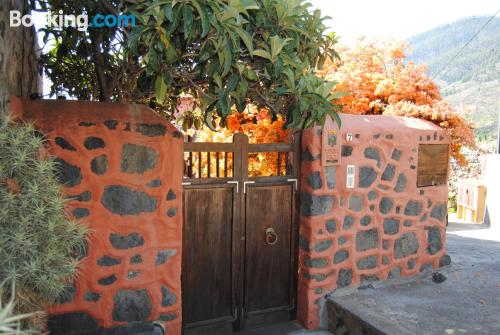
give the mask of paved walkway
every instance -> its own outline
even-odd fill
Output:
[[[332,335],[332,333],[325,331],[311,331],[305,330],[296,322],[289,322],[291,323],[280,324],[267,327],[250,330],[236,333],[239,335]]]
[[[500,229],[494,230],[484,226],[475,226],[460,224],[450,224],[447,235],[447,251],[452,259],[452,265],[439,271],[447,276],[447,280],[440,284],[434,283],[429,276],[417,281],[394,283],[374,289],[363,290],[348,296],[333,298],[339,305],[355,314],[378,330],[381,334],[396,335],[416,334],[421,335],[485,335],[500,334]]]

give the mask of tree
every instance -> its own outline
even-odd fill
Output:
[[[278,113],[284,114],[287,128],[301,128],[324,122],[328,114],[339,122],[335,100],[342,95],[331,90],[334,85],[317,76],[313,69],[321,68],[324,62],[339,57],[333,48],[336,42],[334,35],[327,36],[320,11],[309,11],[310,5],[302,0],[163,0],[147,0],[131,1],[107,0],[96,2],[80,0],[38,0],[37,10],[62,10],[66,14],[88,13],[90,18],[99,13],[127,14],[136,17],[136,27],[92,28],[88,30],[46,28],[46,39],[53,38],[56,42],[54,49],[42,56],[42,65],[46,74],[53,81],[52,92],[66,91],[80,99],[116,100],[147,103],[159,111],[171,114],[176,96],[182,92],[192,93],[204,114],[204,120],[209,127],[213,127],[213,111],[222,118],[223,123],[234,105],[240,113],[248,103],[268,107],[274,119]]]
[[[353,47],[341,47],[339,51],[342,61],[329,62],[318,74],[327,79],[339,81],[334,91],[344,91],[350,93],[339,99],[344,112],[354,114],[374,114],[395,115],[419,118],[427,120],[445,129],[451,140],[452,155],[461,163],[466,161],[461,152],[462,146],[475,147],[475,142],[471,124],[461,115],[453,110],[449,104],[442,98],[437,85],[426,73],[426,67],[405,61],[407,44],[403,42],[374,42],[361,38]]]

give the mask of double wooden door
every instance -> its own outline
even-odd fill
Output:
[[[235,138],[232,149],[233,170],[230,177],[214,178],[192,178],[185,182],[183,197],[184,224],[183,233],[183,269],[182,274],[183,322],[185,334],[230,334],[239,330],[295,318],[296,274],[297,206],[297,180],[289,168],[282,172],[277,168],[277,176],[248,178],[248,170],[236,171],[242,166],[249,166],[245,158],[240,160],[241,151],[251,152],[252,148],[244,138]],[[294,144],[288,148],[284,147],[277,149],[294,151]]]

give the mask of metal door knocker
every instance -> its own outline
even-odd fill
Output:
[[[278,236],[274,229],[270,227],[265,230],[266,237],[265,237],[267,245],[272,245],[276,244],[278,240]]]

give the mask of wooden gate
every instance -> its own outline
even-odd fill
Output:
[[[184,143],[185,167],[183,202],[184,220],[182,289],[184,334],[229,334],[240,329],[256,327],[265,324],[289,320],[295,317],[295,306],[297,271],[298,202],[299,154],[299,133],[291,143],[249,144],[247,135],[235,134],[232,143]],[[254,167],[261,164],[267,165],[267,169]]]

